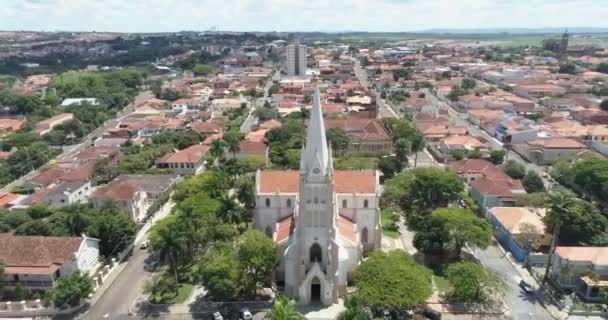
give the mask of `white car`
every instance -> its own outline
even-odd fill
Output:
[[[148,248],[150,243],[149,240],[146,240],[140,244],[140,249],[146,249]]]
[[[247,309],[243,309],[242,312],[242,319],[245,320],[249,320],[253,319],[253,316],[251,312]]]
[[[220,312],[214,312],[213,315],[214,320],[223,320],[223,317]]]

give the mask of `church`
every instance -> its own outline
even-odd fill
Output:
[[[314,96],[306,143],[301,155],[299,170],[261,170],[256,173],[256,196],[255,225],[276,241],[279,247],[280,264],[275,277],[278,287],[284,287],[285,294],[297,300],[299,304],[321,303],[327,306],[337,302],[339,292],[347,286],[364,253],[380,247],[382,234],[379,218],[379,173],[375,170],[342,171],[333,169],[331,149],[327,142],[319,91],[316,87]]]

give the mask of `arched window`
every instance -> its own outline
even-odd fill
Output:
[[[342,208],[347,208],[347,201],[348,200],[344,199],[342,201]]]
[[[361,233],[361,243],[363,244],[367,244],[368,240],[368,231],[367,227],[364,227]]]
[[[365,199],[363,203],[363,207],[366,208],[368,208],[369,203],[367,199]]]
[[[310,262],[322,262],[322,250],[319,244],[315,243],[311,246],[309,254],[310,258]]]
[[[291,199],[288,198],[286,201],[286,206],[289,208],[291,208],[292,204]]]
[[[270,200],[271,199],[267,198],[265,200],[265,205],[266,207],[270,207]]]

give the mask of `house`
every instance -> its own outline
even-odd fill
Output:
[[[338,154],[344,152],[351,154],[391,154],[393,145],[391,138],[379,119],[374,119],[364,118],[360,119],[356,118],[351,118],[347,119],[324,119],[325,126],[328,130],[334,128],[342,128],[350,138],[350,142],[346,150],[333,150]]]
[[[246,158],[250,156],[256,156],[265,158],[267,154],[267,150],[268,148],[266,144],[262,141],[248,140],[242,140],[239,145],[239,151],[236,157],[240,159]]]
[[[63,107],[88,105],[95,106],[99,105],[99,101],[97,99],[93,98],[68,98],[62,101],[61,106]]]
[[[548,139],[537,139],[528,141],[525,143],[514,145],[514,150],[528,161],[540,165],[549,165],[558,160],[563,160],[572,161],[587,157],[590,152],[586,146],[580,142],[569,138],[550,138]]]
[[[119,147],[126,143],[129,139],[123,138],[100,138],[96,140],[95,139],[94,146],[97,147]]]
[[[64,123],[73,119],[74,115],[71,113],[64,113],[57,115],[45,120],[41,121],[36,124],[34,131],[40,135],[43,135],[49,132],[56,126]]]
[[[441,152],[448,157],[455,151],[462,152],[466,156],[470,152],[474,150],[479,150],[482,154],[486,154],[490,151],[490,146],[486,143],[481,141],[477,138],[472,136],[464,135],[451,135],[439,141],[438,147]]]
[[[448,166],[468,183],[471,196],[480,206],[484,213],[490,208],[504,206],[513,206],[514,204],[516,195],[526,193],[520,181],[511,178],[489,161],[478,159],[467,159],[458,161],[450,162]]]
[[[282,123],[274,119],[271,119],[264,122],[259,125],[259,129],[264,129],[268,130],[281,127],[282,125]]]
[[[190,98],[183,98],[174,101],[171,103],[172,111],[172,112],[177,113],[184,113],[195,109],[199,107],[200,105],[200,99]]]
[[[9,133],[13,133],[20,129],[24,127],[26,121],[25,118],[10,117],[12,118],[6,117],[8,118],[0,118],[0,135]]]
[[[501,141],[508,144],[513,144],[522,143],[537,138],[540,130],[531,120],[521,117],[515,117],[510,119],[498,122],[495,127],[494,132],[495,137]]]
[[[54,208],[58,208],[85,201],[91,190],[91,181],[76,181],[74,182],[63,182],[50,189],[45,195],[43,199],[43,202],[50,207]]]
[[[531,251],[537,250],[540,247],[549,247],[551,240],[551,236],[547,234],[547,230],[543,220],[546,209],[522,207],[494,207],[489,210],[489,219],[494,227],[494,233],[497,239],[504,248],[510,252],[517,261],[524,263]]]
[[[203,134],[217,134],[223,132],[223,127],[218,124],[210,122],[204,122],[200,120],[195,120],[197,121],[192,122],[190,126],[190,129],[198,133]]]
[[[99,263],[99,240],[87,237],[56,237],[34,236],[18,236],[8,233],[0,235],[0,258],[4,264],[4,269],[0,282],[6,287],[14,287],[19,283],[23,284],[28,290],[43,290],[51,288],[60,277],[71,274],[78,271],[91,274],[95,271]]]
[[[551,96],[562,95],[566,93],[566,89],[562,87],[556,85],[550,84],[534,84],[530,85],[519,85],[514,87],[513,93],[522,97],[530,99],[531,98],[541,98],[547,96]]]
[[[170,169],[180,175],[194,175],[199,171],[204,163],[205,157],[209,149],[209,146],[198,144],[196,144],[182,150],[167,154],[160,158],[156,163],[157,167],[161,169]]]
[[[93,203],[97,208],[106,206],[108,202],[113,202],[120,209],[126,212],[135,221],[139,222],[144,220],[147,216],[146,212],[147,208],[146,202],[147,195],[137,184],[131,181],[115,180],[106,185],[98,188],[91,195],[89,201]]]
[[[577,293],[587,300],[598,301],[602,299],[600,293],[602,289],[608,288],[608,247],[568,247],[558,246],[555,251],[552,262],[551,275],[559,286],[563,289]]]
[[[145,203],[148,207],[153,207],[154,204],[164,203],[168,198],[169,195],[180,180],[179,175],[161,174],[156,175],[146,174],[123,174],[114,179],[113,182],[122,182],[126,181],[136,185],[146,194]]]

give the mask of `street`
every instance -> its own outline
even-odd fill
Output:
[[[540,319],[538,320],[552,319],[551,315],[547,311],[534,296],[526,294],[520,289],[519,284],[520,279],[518,271],[511,264],[496,245],[492,245],[485,249],[476,249],[473,251],[474,255],[483,265],[496,271],[501,274],[507,285],[504,299],[510,310],[510,315],[512,319],[520,320],[521,319]]]

